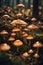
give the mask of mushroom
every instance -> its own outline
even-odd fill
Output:
[[[31,48],[28,52],[30,54],[32,54],[34,52]]]
[[[23,15],[21,13],[17,13],[16,15],[17,17],[21,17]]]
[[[13,42],[15,39],[16,38],[11,37],[7,40]]]
[[[31,30],[33,30],[40,28],[39,27],[33,24],[32,24],[27,27]]]
[[[9,33],[5,30],[2,30],[0,33],[2,35],[7,35]]]
[[[16,34],[17,33],[11,33],[11,35],[13,38]]]
[[[24,5],[22,4],[18,4],[17,7],[22,8],[24,8]]]
[[[23,12],[22,11],[24,7],[24,5],[23,4],[19,4],[18,3],[17,8],[19,8],[19,12]]]
[[[43,22],[39,21],[38,24],[41,25],[43,24]]]
[[[21,55],[26,58],[30,56],[31,55],[26,52],[25,52]]]
[[[34,46],[32,47],[37,48],[37,54],[39,50],[39,48],[43,47],[42,43],[38,41],[32,45]]]
[[[42,47],[42,43],[38,41],[32,45],[34,46],[32,47],[38,48]]]
[[[36,18],[32,18],[31,21],[33,21],[33,22],[37,20]]]
[[[23,42],[22,41],[18,39],[19,40],[14,41],[13,45],[17,47],[17,51],[19,51],[19,47],[23,45]]]
[[[6,39],[5,36],[9,34],[8,33],[6,30],[2,30],[0,33],[2,35],[4,40]]]
[[[21,36],[26,37],[29,35],[26,33]]]
[[[32,33],[34,37],[34,31],[38,29],[39,29],[39,27],[33,24],[30,25],[26,28],[30,29],[30,32],[32,29]]]
[[[29,35],[25,38],[28,40],[33,40],[35,38],[31,35]]]
[[[37,53],[36,53],[32,56],[35,58],[35,63],[34,61],[35,65],[37,63],[37,59],[41,56]]]
[[[27,28],[23,28],[25,29],[23,30],[28,32],[30,30]]]
[[[14,20],[9,24],[16,25],[14,24],[19,25],[26,25],[28,24],[24,21],[19,19],[15,20]]]
[[[36,21],[38,20],[36,18],[32,18],[32,20],[31,18],[32,24],[38,23]]]
[[[31,40],[35,39],[34,38],[32,35],[28,35],[26,38],[28,41],[29,39],[29,47],[31,44]]]
[[[27,33],[23,31],[21,34],[23,35]]]
[[[31,9],[27,9],[27,12],[26,10],[25,14],[27,17],[30,15],[31,11]]]
[[[37,8],[40,10],[42,10],[42,7],[40,6]]]
[[[5,19],[5,23],[9,21],[6,20],[10,19],[10,16],[6,14],[1,17],[4,19]]]
[[[27,33],[24,33],[22,34],[24,43],[26,43],[27,46],[27,41],[25,37],[29,36],[28,35]]]
[[[1,44],[0,48],[2,51],[6,51],[10,50],[10,46],[6,43],[2,44]]]
[[[12,33],[16,33],[16,35],[19,39],[19,35],[21,34],[21,29],[17,27],[12,29]]]
[[[6,18],[6,19],[10,18],[10,16],[6,14],[2,16],[2,18]]]
[[[13,27],[12,32],[16,32],[20,31],[20,28],[14,28]]]
[[[36,59],[40,57],[39,54],[35,53],[33,56],[35,59],[36,57]]]
[[[12,44],[15,44],[13,45],[18,47],[24,44],[23,43],[23,42],[19,40],[17,40]]]

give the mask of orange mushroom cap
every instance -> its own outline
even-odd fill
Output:
[[[37,42],[33,44],[33,48],[34,47],[38,48],[43,46],[41,42],[37,41]]]
[[[23,45],[23,42],[21,40],[17,40],[13,43],[15,47],[16,45],[18,47]]]
[[[4,43],[5,44],[1,44],[0,49],[3,51],[7,51],[11,48],[10,47],[8,44]]]
[[[11,33],[11,36],[15,36],[17,34],[15,33]]]
[[[14,39],[16,38],[11,37],[7,40],[12,41],[16,40]]]
[[[33,30],[40,28],[39,27],[33,24],[32,24],[27,27],[31,30]]]
[[[20,31],[20,28],[15,28],[11,30],[13,31],[11,32],[16,32]]]
[[[14,24],[21,25],[25,25],[23,24],[27,25],[28,24],[24,21],[19,19],[18,20],[14,20],[9,24],[16,25]]]
[[[5,30],[2,30],[0,33],[0,34],[5,35],[9,33]]]
[[[35,38],[31,35],[29,35],[25,38],[28,40],[33,40]]]
[[[35,53],[33,57],[35,58],[39,58],[40,57],[39,54]]]
[[[26,58],[30,56],[30,53],[29,55],[26,51],[25,54],[24,52],[22,56]]]
[[[17,7],[24,8],[24,5],[22,4],[18,4]]]
[[[26,32],[24,35],[23,33],[23,37],[27,37],[28,35]]]
[[[1,17],[5,18],[10,18],[10,16],[6,14]]]
[[[28,52],[28,53],[32,54],[34,52],[31,48]]]
[[[31,21],[36,21],[37,19],[36,18],[32,18]]]

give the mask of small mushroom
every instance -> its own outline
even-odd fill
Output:
[[[38,20],[36,18],[32,18],[31,21],[33,21],[33,22]]]
[[[28,52],[30,54],[32,54],[34,52],[31,48]]]
[[[32,35],[28,35],[26,38],[29,42],[29,47],[31,44],[31,40],[35,39],[34,38]]]
[[[20,31],[20,28],[14,28],[13,27],[12,32],[16,32]]]
[[[36,53],[32,56],[35,58],[39,58],[40,57],[39,54]]]
[[[25,52],[21,55],[26,58],[30,56],[31,55],[26,52]]]
[[[10,16],[6,14],[1,17],[4,18],[9,19],[10,17]]]
[[[10,41],[11,41],[11,42],[15,40],[15,38],[11,37],[7,40]]]
[[[31,35],[29,35],[25,38],[28,40],[33,40],[35,38]]]
[[[26,33],[21,36],[26,37],[29,35]]]
[[[16,34],[17,33],[11,33],[11,35],[13,38]]]
[[[23,14],[19,13],[15,15],[18,17],[21,17],[22,15]]]
[[[24,5],[22,4],[18,4],[17,7],[22,8],[24,8]]]

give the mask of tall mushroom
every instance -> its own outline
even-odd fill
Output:
[[[22,34],[24,43],[28,44],[27,43],[27,41],[25,37],[29,36],[27,35],[29,34],[25,32],[25,33]]]
[[[40,57],[39,54],[36,53],[32,56],[35,58],[39,58]]]
[[[25,61],[30,57],[30,53],[29,55],[28,52],[24,52],[22,55],[22,57],[24,60]]]
[[[23,4],[19,4],[18,3],[17,8],[19,8],[19,12],[23,11],[22,10],[25,6]]]
[[[37,53],[36,52],[33,56],[35,59],[34,64],[38,63],[37,62],[37,59],[41,56]]]
[[[37,48],[37,54],[39,50],[39,48],[43,47],[42,43],[38,41],[32,45],[34,46],[32,47]]]
[[[2,30],[0,33],[2,35],[4,40],[6,39],[5,36],[9,34],[8,33],[6,30]]]
[[[39,27],[33,24],[30,25],[26,28],[30,29],[30,32],[32,29],[32,33],[34,37],[34,31],[38,29],[39,29]]]
[[[37,20],[36,18],[32,18],[31,20],[33,24],[35,24]]]
[[[19,37],[19,32],[22,30],[20,28],[17,27],[15,28],[12,29],[13,34],[15,32],[17,37]]]
[[[29,47],[31,44],[31,40],[35,39],[34,38],[32,35],[28,35],[26,38],[28,41],[29,39]]]
[[[19,51],[19,47],[23,45],[23,42],[22,41],[18,39],[19,40],[14,41],[13,45],[17,47],[17,53]]]
[[[10,18],[10,16],[6,14],[1,17],[4,19],[5,19],[5,24],[9,22],[7,20],[11,19]]]

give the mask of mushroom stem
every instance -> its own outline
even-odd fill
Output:
[[[17,52],[19,52],[19,47],[17,47]]]
[[[32,33],[34,37],[34,31],[32,29]]]
[[[35,64],[37,64],[37,59],[35,57]]]
[[[3,34],[3,38],[5,41],[5,36]]]
[[[33,65],[33,57],[32,60],[31,65]]]
[[[39,52],[39,48],[37,48],[37,54]]]
[[[29,48],[31,44],[31,43],[30,39],[29,42]]]

